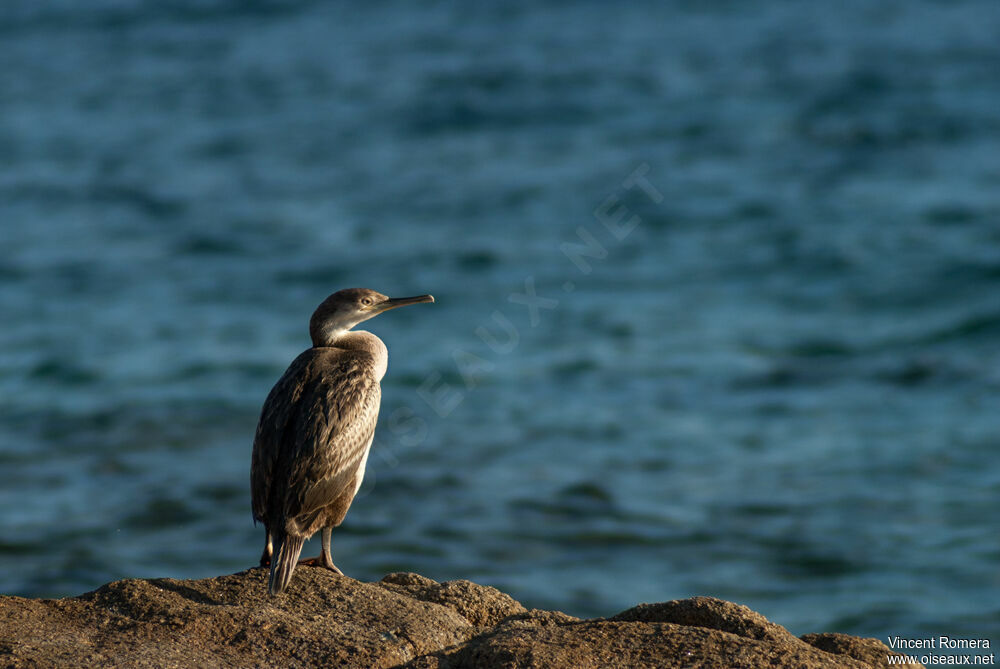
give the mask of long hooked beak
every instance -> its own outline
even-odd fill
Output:
[[[433,296],[428,294],[411,297],[399,298],[390,298],[376,307],[380,313],[394,308],[414,304],[433,302],[435,301]]]

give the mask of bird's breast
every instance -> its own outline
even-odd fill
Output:
[[[373,440],[373,437],[368,440],[366,445],[357,471],[354,492],[352,496],[356,495],[362,484],[365,474],[367,461]]]

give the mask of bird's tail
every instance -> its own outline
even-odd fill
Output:
[[[305,541],[304,537],[289,535],[284,532],[279,532],[276,537],[273,556],[271,561],[268,588],[270,595],[277,595],[284,591],[290,581],[297,563]]]

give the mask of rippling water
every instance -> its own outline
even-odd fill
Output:
[[[501,587],[529,605],[604,616],[638,602],[709,594],[745,603],[797,632],[828,630],[875,636],[996,636],[1000,625],[998,399],[1000,373],[1000,6],[993,2],[718,5],[511,3],[493,9],[372,2],[351,9],[310,2],[6,3],[0,9],[0,394],[0,592],[62,597],[130,576],[204,577],[245,568],[258,558],[263,538],[249,516],[248,456],[259,405],[284,368],[308,343],[308,314],[333,289],[364,285],[398,296],[431,291],[438,304],[391,313],[369,324],[391,349],[380,428],[366,486],[333,542],[338,565],[358,579],[409,569],[438,579],[469,578]]]

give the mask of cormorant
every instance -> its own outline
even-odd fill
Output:
[[[380,382],[386,371],[388,354],[385,343],[368,331],[350,331],[354,326],[381,313],[400,306],[435,301],[431,295],[392,299],[371,289],[355,288],[334,292],[319,305],[309,321],[312,346],[297,357],[274,386],[263,405],[253,445],[251,483],[253,518],[265,524],[266,542],[260,565],[270,564],[269,593],[279,594],[287,587],[306,539],[322,529],[322,547],[319,557],[303,561],[342,573],[333,563],[330,551],[331,530],[342,522],[362,482],[380,407]]]

